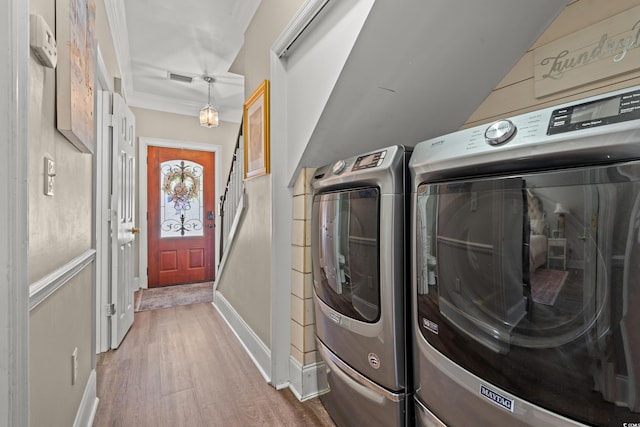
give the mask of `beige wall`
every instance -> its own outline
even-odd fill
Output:
[[[233,153],[239,132],[240,124],[221,121],[218,128],[207,128],[200,126],[197,116],[189,116],[133,107],[131,109],[136,118],[136,136],[180,141],[195,142],[222,146],[221,161],[222,168],[221,175],[224,181],[221,186],[225,186],[232,160]]]
[[[497,87],[469,118],[463,127],[469,127],[493,121],[497,119],[515,115],[567,102],[634,85],[640,84],[640,71],[629,73],[557,93],[541,98],[534,98],[534,72],[533,49],[546,44],[587,27],[640,4],[640,0],[575,0],[570,3],[535,43]]]
[[[220,177],[220,189],[223,193],[226,182],[239,132],[240,124],[220,121],[218,128],[208,128],[200,126],[198,117],[171,113],[141,108],[130,107],[136,119],[136,128],[135,133],[138,138],[143,137],[186,142],[193,142],[220,146],[221,150],[215,154],[220,157],[219,161],[221,166]],[[139,247],[135,248],[135,266],[134,273],[136,277],[140,277],[139,270],[140,263],[139,256]],[[140,220],[144,217],[138,208],[136,215],[136,224],[147,227],[146,220]],[[217,214],[217,202],[222,194],[214,194]],[[137,185],[138,192],[146,190]],[[140,143],[136,139],[136,144]]]
[[[111,32],[105,9],[105,0],[96,0],[96,13],[95,34],[95,38],[101,52],[108,74],[112,79],[117,77],[120,78],[121,74],[117,60]]]
[[[93,156],[79,152],[57,130],[55,120],[56,71],[40,66],[31,52],[29,73],[30,81],[29,102],[29,278],[32,283],[65,266],[68,262],[92,248],[93,172]],[[31,426],[69,427],[73,423],[92,370],[95,351],[93,344],[93,265],[92,263],[30,312],[29,324],[29,385]],[[106,21],[103,0],[96,0],[96,35],[109,72],[117,70],[111,37]],[[55,0],[30,0],[30,13],[41,14],[51,28],[55,29]],[[56,175],[53,196],[44,196],[44,157],[55,160]],[[76,384],[71,384],[72,372],[71,357],[74,348],[78,348],[79,370]]]
[[[246,181],[245,186],[247,205],[246,211],[225,266],[225,270],[219,280],[217,289],[229,302],[247,324],[267,346],[271,348],[271,257],[276,255],[271,253],[272,239],[272,219],[271,215],[272,191],[270,174]],[[301,4],[301,0],[292,1],[278,0],[263,0],[245,34],[245,43],[232,67],[232,71],[245,76],[245,99],[249,97],[262,81],[270,79],[270,48]],[[279,149],[278,141],[271,140],[271,157],[278,155]]]
[[[57,130],[55,122],[55,105],[56,76],[54,70],[40,65],[31,52],[30,69],[29,168],[29,276],[31,283],[43,277],[91,247],[92,173],[92,156],[78,152]],[[36,0],[30,2],[30,12],[42,15],[52,28],[55,24],[55,0]],[[53,196],[44,195],[44,157],[52,158],[55,162],[56,176]]]
[[[303,0],[262,0],[260,5],[245,33],[245,43],[239,55],[243,56],[235,61],[234,68],[238,68],[238,72],[245,76],[245,95],[247,99],[264,79],[270,79],[270,54],[271,46],[303,3]]]
[[[270,327],[271,301],[270,273],[271,269],[271,181],[268,175],[252,179],[245,187],[247,207],[240,226],[228,256],[223,274],[218,285],[218,289],[245,322],[267,347],[271,347],[271,331]]]

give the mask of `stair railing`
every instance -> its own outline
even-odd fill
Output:
[[[225,260],[235,235],[238,224],[244,210],[244,148],[242,130],[242,124],[240,130],[232,159],[232,163],[225,188],[224,193],[220,198],[219,211],[220,215],[221,229],[219,247],[219,258],[220,262],[218,272],[218,278],[223,268]]]

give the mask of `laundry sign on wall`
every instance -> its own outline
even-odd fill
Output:
[[[535,96],[539,98],[571,88],[640,69],[640,5],[617,15],[611,17],[534,50],[534,82]]]

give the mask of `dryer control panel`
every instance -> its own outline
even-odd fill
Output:
[[[358,157],[356,160],[352,169],[354,171],[376,167],[380,165],[384,159],[386,155],[386,150],[384,150]]]

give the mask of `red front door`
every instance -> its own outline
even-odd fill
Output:
[[[149,287],[191,282],[210,281],[214,279],[215,216],[214,153],[210,152],[148,146],[148,153],[148,281]]]

